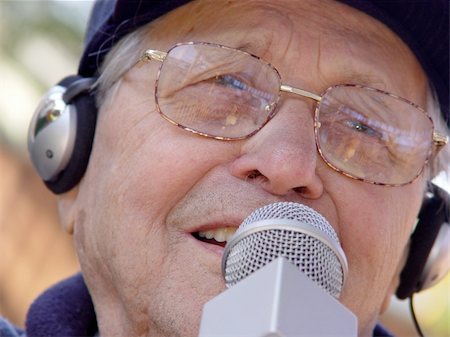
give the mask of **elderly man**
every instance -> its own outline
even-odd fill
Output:
[[[33,125],[30,143],[33,160],[48,187],[60,195],[59,206],[62,223],[68,233],[73,234],[87,291],[79,276],[46,292],[31,308],[26,327],[28,334],[127,336],[197,336],[204,304],[225,289],[220,267],[225,242],[249,213],[267,204],[288,201],[306,205],[322,214],[336,231],[348,260],[348,279],[338,300],[357,316],[359,336],[388,335],[376,322],[398,288],[411,237],[431,177],[449,165],[443,149],[448,131],[441,117],[448,118],[448,5],[447,1],[410,2],[280,0],[224,1],[164,1],[136,2],[117,0],[96,3],[89,26],[85,50],[78,73],[84,78],[70,78],[60,82],[63,103],[70,104],[70,116],[58,128],[67,127],[63,154],[49,147],[42,159],[35,148],[39,136],[62,119],[61,114],[38,114]],[[41,162],[56,158],[58,165],[47,167]],[[98,115],[91,96],[95,95]]]

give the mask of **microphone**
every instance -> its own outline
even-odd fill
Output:
[[[205,304],[200,325],[199,337],[211,337],[215,336],[228,337],[257,337],[344,336],[349,337],[357,335],[357,320],[354,314],[338,301],[348,272],[347,261],[334,229],[322,215],[307,206],[290,202],[281,202],[267,205],[255,211],[247,217],[226,245],[222,261],[222,272],[228,289]]]

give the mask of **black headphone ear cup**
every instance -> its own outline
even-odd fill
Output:
[[[400,299],[404,299],[409,297],[414,293],[419,291],[421,287],[420,284],[420,280],[422,277],[422,273],[428,258],[429,252],[430,252],[437,235],[440,226],[433,226],[427,223],[423,224],[419,223],[410,240],[410,244],[408,256],[404,267],[400,276],[400,282],[395,295]]]
[[[30,124],[28,135],[28,147],[31,161],[44,182],[51,191],[58,194],[68,191],[78,183],[84,174],[88,164],[95,130],[97,113],[95,101],[95,95],[92,91],[92,87],[96,80],[95,78],[83,78],[79,76],[70,76],[65,78],[45,94],[37,107]]]
[[[84,92],[72,99],[70,103],[76,116],[76,130],[75,135],[74,148],[66,167],[58,176],[55,180],[45,181],[47,187],[56,194],[60,194],[68,191],[78,184],[85,172],[88,164],[93,142],[95,131],[97,116],[97,111],[94,94],[91,92]],[[82,78],[78,76],[71,76],[61,81],[58,85],[66,86],[68,82],[72,83]]]
[[[434,247],[437,241],[436,239],[441,230],[441,226],[447,226],[449,205],[447,193],[434,185],[430,189],[432,192],[432,196],[425,199],[419,214],[419,221],[414,232],[411,236],[408,255],[405,265],[400,275],[400,282],[395,295],[400,299],[404,299],[409,297],[413,294],[427,287],[424,282],[428,277],[423,273],[435,273],[435,271],[425,271],[425,265],[432,265],[436,262],[431,260],[430,252],[433,250],[441,250],[446,247]]]

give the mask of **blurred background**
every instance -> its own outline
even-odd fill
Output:
[[[0,315],[5,316],[16,325],[23,326],[25,314],[33,299],[50,285],[76,272],[79,268],[73,249],[71,239],[59,226],[55,198],[45,187],[33,170],[29,161],[26,148],[26,140],[28,123],[42,94],[64,77],[76,72],[78,60],[82,47],[81,43],[88,14],[92,2],[74,1],[10,1],[0,0],[0,212]]]
[[[42,94],[66,75],[75,74],[82,47],[82,41],[89,11],[92,5],[92,1],[42,1],[0,0],[0,230],[0,314],[22,328],[27,309],[35,297],[52,284],[76,272],[79,268],[70,238],[59,225],[54,196],[44,186],[34,172],[28,159],[26,148],[26,138],[28,123]],[[426,336],[445,337],[450,335],[450,279],[449,274],[446,279],[433,288],[416,296],[414,301],[417,318]],[[417,336],[406,301],[399,301],[394,299],[389,310],[382,318],[382,322],[399,336]]]

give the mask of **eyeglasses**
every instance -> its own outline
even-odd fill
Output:
[[[223,140],[236,140],[249,138],[256,133],[276,115],[281,93],[291,93],[316,101],[314,120],[315,140],[319,154],[331,168],[351,178],[375,184],[397,186],[408,184],[419,176],[435,148],[439,149],[448,142],[448,137],[435,133],[432,120],[425,111],[415,104],[395,95],[377,89],[351,84],[336,85],[329,88],[321,95],[283,84],[278,71],[271,65],[258,57],[243,51],[211,43],[192,42],[175,45],[167,52],[149,49],[145,52],[138,63],[153,60],[162,61],[155,86],[156,107],[163,118],[183,129],[202,136]]]

